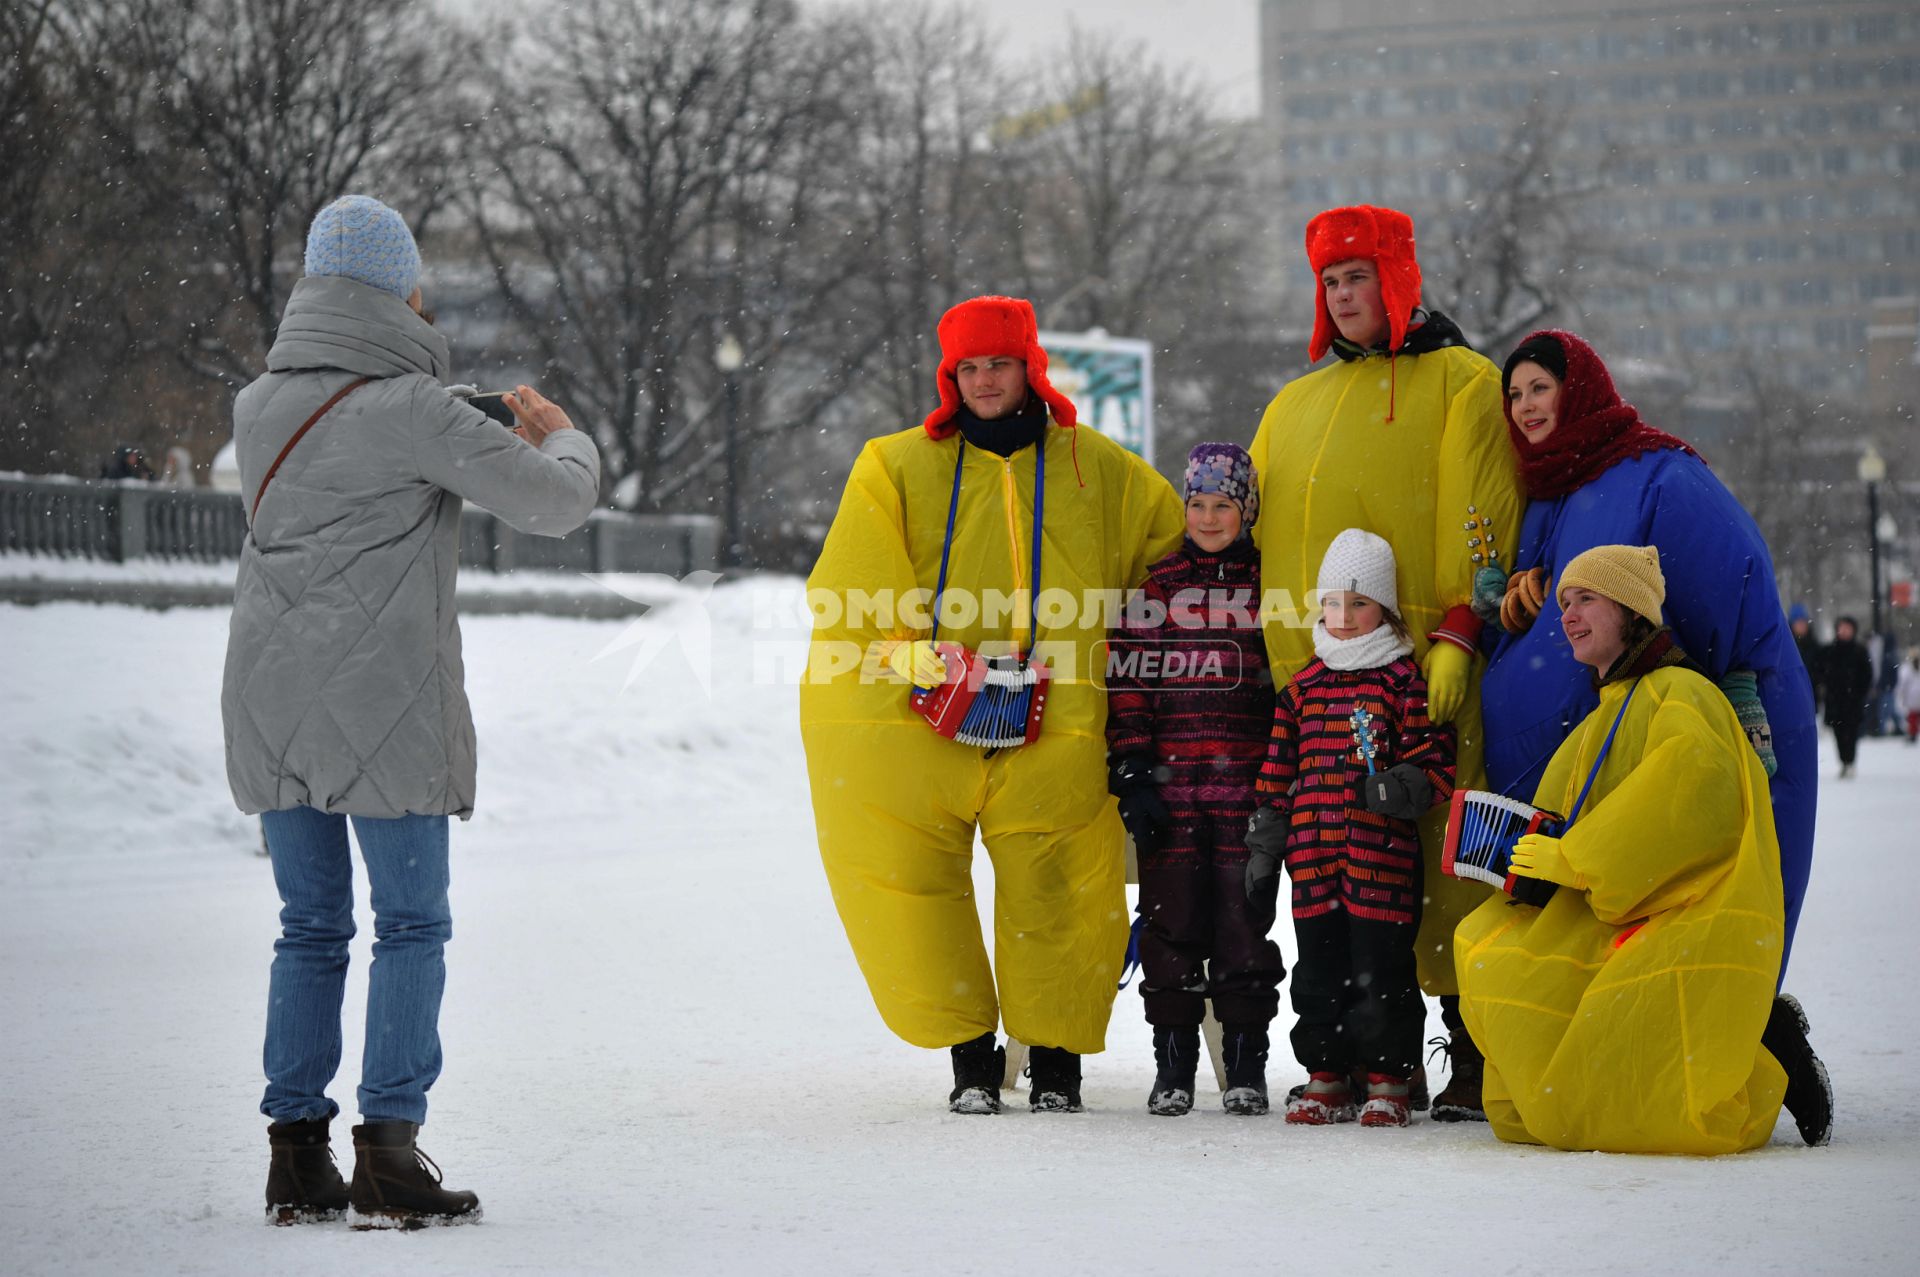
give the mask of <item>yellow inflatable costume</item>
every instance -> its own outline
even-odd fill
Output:
[[[1372,532],[1390,542],[1397,560],[1400,613],[1413,633],[1416,656],[1432,677],[1429,636],[1438,633],[1473,670],[1456,714],[1458,784],[1464,788],[1485,786],[1478,692],[1480,660],[1471,655],[1480,625],[1469,609],[1477,570],[1510,561],[1525,505],[1502,406],[1501,370],[1469,348],[1452,322],[1435,312],[1409,328],[1420,294],[1410,221],[1396,211],[1363,207],[1322,213],[1307,229],[1308,255],[1316,271],[1351,258],[1374,259],[1394,329],[1386,351],[1362,352],[1335,340],[1322,299],[1311,357],[1339,345],[1340,361],[1289,382],[1267,408],[1250,450],[1260,478],[1262,584],[1271,608],[1265,631],[1275,685],[1281,687],[1313,659],[1310,606],[1321,560],[1334,537],[1349,526]],[[1439,858],[1446,813],[1442,806],[1422,821],[1425,902],[1417,944],[1419,983],[1430,995],[1456,992],[1450,940],[1458,921],[1488,896],[1488,888],[1442,875]]]
[[[1704,1154],[1745,1151],[1768,1141],[1781,1106],[1786,1074],[1760,1043],[1779,973],[1784,923],[1782,884],[1765,773],[1732,708],[1714,684],[1687,669],[1671,667],[1603,687],[1599,706],[1557,750],[1533,802],[1561,813],[1570,810],[1631,687],[1635,689],[1582,813],[1557,846],[1585,889],[1561,886],[1543,909],[1492,899],[1460,924],[1455,945],[1464,1022],[1486,1056],[1482,1101],[1499,1138],[1577,1150]]]
[[[918,1047],[943,1048],[974,1039],[998,1026],[1027,1043],[1086,1054],[1101,1051],[1129,929],[1123,882],[1124,831],[1106,786],[1105,688],[1091,676],[1103,658],[1112,602],[1181,541],[1185,516],[1172,485],[1138,458],[1095,432],[1049,424],[1039,436],[1046,463],[1038,652],[1055,674],[1037,741],[993,753],[941,737],[909,707],[909,687],[877,660],[896,640],[928,638],[927,607],[939,574],[957,460],[962,468],[939,639],[991,651],[1026,645],[1036,447],[996,456],[931,418],[930,425],[871,440],[857,459],[808,588],[817,614],[799,706],[820,848],[836,905],[877,1007],[893,1032]],[[994,961],[989,964],[972,890],[971,863],[976,827],[992,859],[996,880]],[[1071,426],[1072,407],[1045,386],[1045,355],[1034,345],[1027,361],[1030,385],[1053,409],[1053,421]],[[903,610],[868,601],[909,599],[917,590],[920,606]],[[941,375],[944,399],[954,357],[950,351]]]

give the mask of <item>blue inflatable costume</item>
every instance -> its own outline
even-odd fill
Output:
[[[1564,566],[1584,550],[1607,544],[1658,545],[1667,585],[1666,619],[1686,652],[1726,691],[1772,771],[1770,787],[1784,888],[1787,955],[1809,877],[1816,805],[1818,727],[1810,680],[1784,615],[1768,549],[1753,519],[1689,446],[1644,424],[1618,394],[1604,365],[1588,344],[1569,333],[1546,329],[1527,338],[1507,362],[1509,387],[1528,361],[1553,373],[1561,386],[1554,427],[1541,438],[1516,424],[1509,400],[1509,426],[1530,499],[1510,565],[1515,572],[1502,608],[1502,627],[1488,626],[1482,638],[1490,659],[1481,687],[1488,778],[1497,791],[1529,801],[1554,750],[1599,703],[1590,670],[1575,661],[1563,632],[1553,584]]]

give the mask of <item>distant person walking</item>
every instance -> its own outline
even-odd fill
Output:
[[[1842,779],[1851,778],[1854,773],[1859,739],[1868,701],[1874,691],[1874,670],[1866,648],[1859,640],[1857,620],[1850,616],[1842,616],[1835,622],[1835,637],[1822,654],[1823,695],[1826,722],[1833,731],[1841,765],[1839,774]]]
[[[447,392],[448,344],[422,313],[419,252],[401,215],[368,196],[348,195],[323,208],[309,231],[304,264],[261,376],[236,399],[235,440],[250,528],[239,567],[222,698],[229,781],[240,809],[261,815],[283,910],[271,973],[264,1058],[271,1158],[266,1198],[270,1223],[334,1218],[351,1205],[363,1226],[407,1226],[478,1218],[476,1195],[445,1190],[414,1140],[442,1062],[438,1022],[450,932],[448,817],[474,811],[475,735],[464,683],[455,593],[462,499],[474,501],[522,532],[559,537],[583,524],[598,499],[598,451],[558,407],[522,385],[510,401],[519,424],[511,431]],[[328,1128],[339,1106],[325,1094],[342,1056],[341,1012],[354,918],[349,818],[369,875],[375,930],[350,1191],[331,1162]]]
[[[1907,661],[1900,667],[1896,691],[1896,708],[1902,719],[1903,730],[1908,744],[1920,743],[1920,646],[1909,652]]]

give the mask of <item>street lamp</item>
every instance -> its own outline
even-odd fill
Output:
[[[722,552],[722,566],[738,566],[742,558],[740,539],[739,492],[741,482],[738,444],[740,408],[740,384],[739,373],[745,362],[745,353],[740,343],[730,331],[722,334],[714,353],[715,366],[722,375],[725,399],[725,480],[724,533]]]
[[[1870,441],[1858,462],[1858,476],[1866,486],[1868,501],[1868,527],[1870,547],[1870,576],[1872,633],[1879,634],[1882,630],[1882,621],[1880,545],[1882,538],[1881,518],[1878,505],[1878,485],[1886,477],[1886,463]]]

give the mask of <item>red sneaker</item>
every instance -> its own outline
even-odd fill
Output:
[[[1410,1088],[1408,1079],[1370,1072],[1367,1076],[1367,1098],[1359,1113],[1359,1124],[1370,1127],[1406,1127],[1411,1121]]]
[[[1300,1095],[1289,1099],[1286,1110],[1286,1122],[1290,1124],[1323,1125],[1352,1122],[1356,1115],[1351,1084],[1344,1073],[1314,1072]]]

